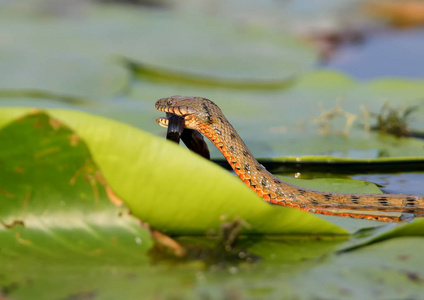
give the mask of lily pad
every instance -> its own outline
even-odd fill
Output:
[[[122,57],[148,65],[153,70],[157,68],[177,72],[188,73],[226,80],[278,81],[308,69],[316,62],[316,54],[307,44],[286,33],[253,27],[237,25],[219,18],[191,15],[185,13],[97,4],[90,4],[85,7],[82,14],[70,15],[66,18],[53,18],[35,12],[31,17],[16,10],[14,20],[7,17],[0,20],[0,34],[5,42],[5,48],[0,57],[0,65],[3,73],[0,88],[5,89],[27,88],[94,98],[106,95],[112,97],[129,80],[125,62],[118,59]],[[2,13],[6,15],[12,13],[10,9]]]
[[[123,174],[104,175],[112,170],[116,174],[122,168],[140,167],[141,161],[131,161],[130,153],[140,154],[144,164],[159,162],[155,157],[160,151],[149,152],[155,144],[177,152],[186,152],[177,147],[128,126],[101,118],[71,111],[53,110],[48,113],[20,108],[0,109],[0,141],[3,146],[0,150],[0,164],[3,171],[0,177],[0,244],[0,260],[2,267],[0,274],[1,296],[23,299],[37,292],[37,299],[76,297],[104,297],[112,295],[122,295],[122,288],[126,286],[126,296],[133,295],[163,295],[191,295],[190,289],[180,282],[196,280],[190,274],[203,272],[199,264],[183,266],[172,272],[166,267],[148,265],[146,251],[151,249],[152,242],[149,235],[119,202],[126,199],[123,191],[128,188],[128,184],[140,187],[140,181],[146,184],[146,178],[153,175],[155,166],[140,169],[147,174],[143,177],[119,177]],[[341,235],[344,231],[311,215],[289,209],[275,209],[259,199],[243,186],[239,189],[248,191],[247,202],[261,204],[246,206],[240,215],[253,219],[249,214],[266,214],[267,221],[288,225],[286,220],[269,218],[286,217],[290,219],[295,218],[291,232],[304,232],[308,228],[314,233]],[[163,213],[169,224],[165,229],[170,232],[176,232],[174,218],[186,223],[197,222],[196,217],[201,211],[192,211],[193,205],[186,207],[180,204],[183,197],[175,198],[170,195],[166,204],[156,198],[148,198],[141,186],[138,201],[125,201],[132,206],[151,201],[157,205],[155,210]],[[331,250],[336,243],[316,245],[315,250],[296,257],[312,257]],[[212,173],[219,171],[226,181],[239,182],[224,171],[206,161],[203,166],[211,166]],[[159,173],[157,177],[156,193],[163,189],[161,168],[156,168]],[[118,155],[113,148],[115,143],[121,144],[122,149],[131,150]],[[113,178],[121,188],[115,189],[102,176]],[[172,216],[165,208],[173,203],[180,208],[179,214],[174,208]],[[162,168],[169,171],[175,163],[162,160]],[[153,212],[134,209],[133,213],[144,216]],[[137,141],[140,148],[128,146],[131,140]],[[205,196],[198,201],[201,206],[210,199]],[[149,217],[153,226],[162,223]],[[66,120],[70,127],[50,114]],[[179,174],[184,173],[184,168],[179,168]],[[177,176],[173,182],[178,185],[179,181]],[[91,143],[84,142],[90,136]],[[271,229],[280,226],[271,224]],[[73,126],[80,130],[72,131]],[[110,146],[104,147],[107,140]],[[197,231],[203,230],[201,224]],[[297,225],[306,227],[296,229]],[[305,221],[299,220],[303,215]],[[212,199],[219,203],[220,199]],[[183,219],[177,214],[184,215]],[[318,232],[316,226],[321,228]]]
[[[239,79],[265,81],[281,80],[310,68],[316,61],[317,57],[313,50],[304,43],[284,32],[277,32],[256,27],[242,26],[218,18],[182,13],[163,12],[147,10],[133,10],[110,6],[112,7],[97,7],[91,21],[85,29],[92,35],[96,35],[100,43],[107,44],[109,53],[117,54],[135,61],[143,62],[162,69],[226,79]]]
[[[375,243],[381,242],[390,239],[400,237],[424,237],[424,218],[415,218],[412,222],[401,224],[390,224],[383,226],[373,228],[369,227],[369,228],[364,227],[356,232],[351,240],[340,247],[339,250],[345,252],[350,251]]]
[[[131,210],[131,213],[159,230],[173,234],[204,234],[209,230],[218,228],[223,222],[241,219],[246,223],[246,232],[260,234],[319,234],[330,235],[345,234],[345,231],[310,214],[284,207],[275,207],[266,203],[236,178],[212,163],[171,143],[162,140],[129,126],[99,117],[82,113],[63,110],[49,110],[50,114],[68,125],[85,141],[107,182]],[[0,116],[3,124],[15,116],[24,114],[28,109],[11,108],[1,110]]]
[[[0,97],[8,96],[13,93],[24,96],[44,92],[58,95],[58,101],[62,97],[67,97],[80,98],[82,103],[90,101],[88,100],[106,99],[114,96],[120,92],[126,85],[129,79],[129,73],[123,66],[105,59],[101,59],[74,52],[59,52],[39,46],[33,45],[23,45],[19,43],[13,45],[9,45],[0,53]],[[14,30],[10,32],[17,34]],[[9,26],[4,24],[1,27]],[[37,35],[36,31],[32,34]],[[0,98],[0,101],[5,101]]]
[[[311,180],[309,179],[297,179],[285,177],[284,176],[283,180],[295,185],[314,190],[321,191],[326,191],[336,193],[373,193],[377,194],[382,193],[381,191],[375,184],[363,181],[358,180],[354,180],[334,178],[329,179],[327,178],[320,178]]]
[[[129,215],[122,202],[107,183],[91,156],[88,148],[78,135],[61,122],[41,112],[34,112],[2,127],[0,131],[0,139],[2,146],[0,150],[0,163],[2,171],[0,177],[0,240],[2,245],[0,252],[2,258],[24,255],[53,258],[67,261],[70,257],[93,258],[105,260],[122,255],[131,256],[135,259],[144,259],[139,253],[145,253],[152,245],[149,233],[141,227],[135,218]]]
[[[421,283],[424,276],[423,271],[424,264],[420,254],[423,250],[423,238],[414,237],[391,240],[361,249],[357,251],[343,254],[329,259],[322,264],[295,278],[293,285],[307,282],[308,290],[300,289],[298,296],[307,298],[312,297],[337,298],[343,297],[360,298],[418,298],[422,295],[423,287]]]

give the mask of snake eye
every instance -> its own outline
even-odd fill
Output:
[[[174,101],[170,99],[167,101],[167,105],[169,105],[169,106],[173,104],[174,102]]]

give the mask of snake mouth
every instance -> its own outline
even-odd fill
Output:
[[[172,107],[161,105],[156,104],[156,109],[158,110],[166,113],[170,113],[184,118],[185,117],[190,114],[183,109],[177,106],[173,107]]]
[[[170,109],[171,108],[163,105],[161,105],[157,103],[156,102],[155,107],[156,109],[160,111],[164,112],[166,113],[171,111],[169,111]]]
[[[169,121],[168,117],[160,117],[156,119],[156,121],[158,124],[160,126],[164,128],[168,128],[169,122]]]

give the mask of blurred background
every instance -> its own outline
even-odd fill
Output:
[[[80,110],[101,115],[134,125],[146,131],[163,136],[164,132],[154,121],[161,114],[154,109],[156,99],[177,94],[201,96],[211,99],[219,105],[255,154],[260,157],[307,154],[362,158],[405,156],[419,156],[424,151],[421,143],[397,137],[424,131],[424,58],[424,1],[410,0],[387,1],[333,0],[308,1],[304,0],[206,0],[202,1],[186,0],[72,0],[0,0],[0,105],[63,108]],[[381,118],[396,117],[401,126],[395,133],[375,132]],[[215,149],[212,156],[219,156]]]

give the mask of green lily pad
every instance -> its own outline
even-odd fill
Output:
[[[375,184],[363,181],[358,180],[354,180],[334,178],[329,179],[327,178],[320,178],[311,180],[309,179],[297,179],[285,177],[284,176],[283,180],[295,185],[306,188],[319,191],[326,191],[336,193],[375,193],[377,194],[382,193],[381,191]]]
[[[424,218],[415,218],[412,222],[401,224],[389,224],[385,226],[372,227],[364,227],[356,232],[351,240],[343,245],[340,246],[340,251],[349,251],[363,247],[375,243],[381,242],[389,239],[401,237],[424,237]]]
[[[164,69],[177,72],[190,73],[224,79],[239,79],[265,81],[270,81],[280,80],[309,68],[316,62],[317,57],[313,50],[304,43],[284,32],[276,32],[255,27],[244,26],[241,27],[219,18],[200,16],[184,13],[163,12],[147,10],[134,10],[116,7],[104,7],[98,6],[85,28],[90,34],[98,37],[99,44],[108,46],[109,53],[117,54],[124,57]]]
[[[49,49],[45,49],[44,45],[37,48],[36,45],[22,45],[18,42],[17,45],[9,45],[0,55],[0,97],[8,96],[13,93],[24,96],[44,92],[54,94],[58,94],[57,101],[64,97],[83,98],[79,101],[86,104],[89,100],[104,99],[112,97],[121,91],[125,86],[129,79],[129,73],[123,66],[116,63],[95,57],[91,57],[83,54],[70,52],[59,52]],[[3,28],[9,25],[3,24]],[[17,31],[10,31],[15,34]],[[0,98],[0,102],[5,100]]]
[[[272,258],[281,255],[276,248],[270,247],[268,252],[265,248],[262,254],[269,259],[253,272],[244,272],[239,269],[237,275],[222,282],[217,274],[207,274],[205,281],[204,291],[212,295],[215,290],[221,291],[232,286],[232,291],[241,297],[257,299],[269,298],[306,299],[316,298],[329,299],[337,299],[350,298],[354,299],[387,298],[403,299],[408,298],[420,298],[424,290],[422,283],[424,262],[421,257],[423,246],[423,238],[415,237],[405,237],[390,240],[353,251],[336,255],[328,255],[314,261],[304,261],[295,268],[279,264],[279,268],[272,267],[275,263]],[[274,253],[271,259],[263,253]]]
[[[235,177],[213,164],[169,142],[164,141],[129,126],[99,117],[76,112],[61,110],[48,110],[51,115],[69,125],[84,140],[107,181],[130,209],[132,214],[159,230],[173,234],[205,234],[208,230],[216,229],[224,222],[240,218],[246,222],[246,232],[260,234],[345,234],[345,231],[310,214],[284,207],[277,207],[267,204]],[[0,118],[4,123],[17,115],[26,113],[28,109],[1,109]]]
[[[279,81],[309,68],[316,62],[317,56],[309,46],[286,33],[246,26],[242,28],[219,18],[190,15],[183,13],[108,5],[92,4],[86,6],[83,16],[75,15],[64,19],[47,17],[35,12],[31,17],[16,10],[14,19],[6,17],[0,20],[0,34],[6,42],[4,51],[0,54],[0,89],[24,89],[45,90],[61,94],[92,98],[113,97],[129,81],[125,62],[118,59],[123,57],[148,65],[153,72],[157,68],[175,72],[192,73],[196,76],[202,75],[223,80]],[[13,10],[9,9],[4,12],[6,16],[11,14]]]
[[[0,254],[12,257],[23,255],[54,258],[67,260],[71,257],[93,258],[105,260],[122,255],[127,255],[138,260],[144,257],[141,253],[145,253],[152,245],[149,233],[139,225],[136,219],[128,214],[127,210],[105,180],[91,156],[88,148],[78,135],[62,123],[41,112],[35,112],[1,127],[0,138],[2,146],[0,150],[0,163],[2,171],[0,177],[0,239],[1,247]]]
[[[412,298],[420,298],[424,290],[422,283],[424,263],[421,256],[424,238],[406,238],[394,239],[367,247],[354,252],[345,253],[326,260],[323,264],[309,270],[300,276],[296,277],[291,283],[295,286],[302,284],[309,287],[305,289],[299,289],[297,293],[298,297],[341,298],[348,297],[358,299],[377,298],[395,298],[399,299]]]

